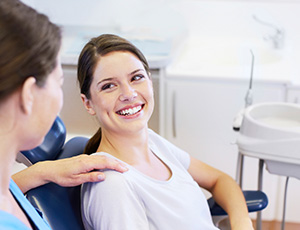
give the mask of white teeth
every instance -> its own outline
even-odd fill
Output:
[[[132,115],[138,112],[142,109],[142,106],[138,106],[136,107],[124,110],[117,112],[121,115],[126,115],[124,116]]]

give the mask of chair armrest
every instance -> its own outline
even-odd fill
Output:
[[[265,193],[261,191],[243,191],[243,192],[246,202],[248,208],[248,212],[255,212],[260,211],[267,207],[268,203],[268,199]],[[212,197],[208,199],[208,203],[210,210],[212,216],[216,216],[227,215],[227,214],[215,201]]]

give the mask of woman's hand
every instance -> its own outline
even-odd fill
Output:
[[[105,179],[105,174],[99,170],[109,169],[114,170],[121,172],[124,172],[128,170],[125,165],[112,158],[106,156],[94,155],[87,155],[83,154],[73,157],[59,160],[39,162],[13,175],[12,178],[16,183],[22,191],[24,193],[31,189],[50,182],[53,182],[61,186],[67,187],[72,186],[76,186],[86,182],[96,182],[101,181]]]

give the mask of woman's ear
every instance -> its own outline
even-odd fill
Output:
[[[21,105],[20,104],[21,108],[25,114],[31,114],[33,108],[34,100],[34,87],[36,87],[36,79],[33,77],[28,77],[23,84],[21,88],[21,92],[20,97],[21,97],[20,101]]]
[[[87,98],[84,94],[81,94],[81,98],[84,105],[84,106],[90,115],[94,115],[96,114],[92,106],[92,104],[90,100],[88,99]]]

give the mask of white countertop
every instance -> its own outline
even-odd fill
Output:
[[[250,49],[253,51],[254,57],[253,80],[258,81],[265,81],[277,83],[292,84],[299,84],[300,80],[300,75],[296,63],[297,63],[291,48],[287,46],[283,49],[275,49],[262,41],[254,40],[246,40],[234,38],[230,38],[194,37],[190,37],[185,43],[179,55],[175,57],[173,62],[167,67],[166,72],[167,77],[178,78],[202,78],[234,80],[249,80],[251,75],[252,57]]]

